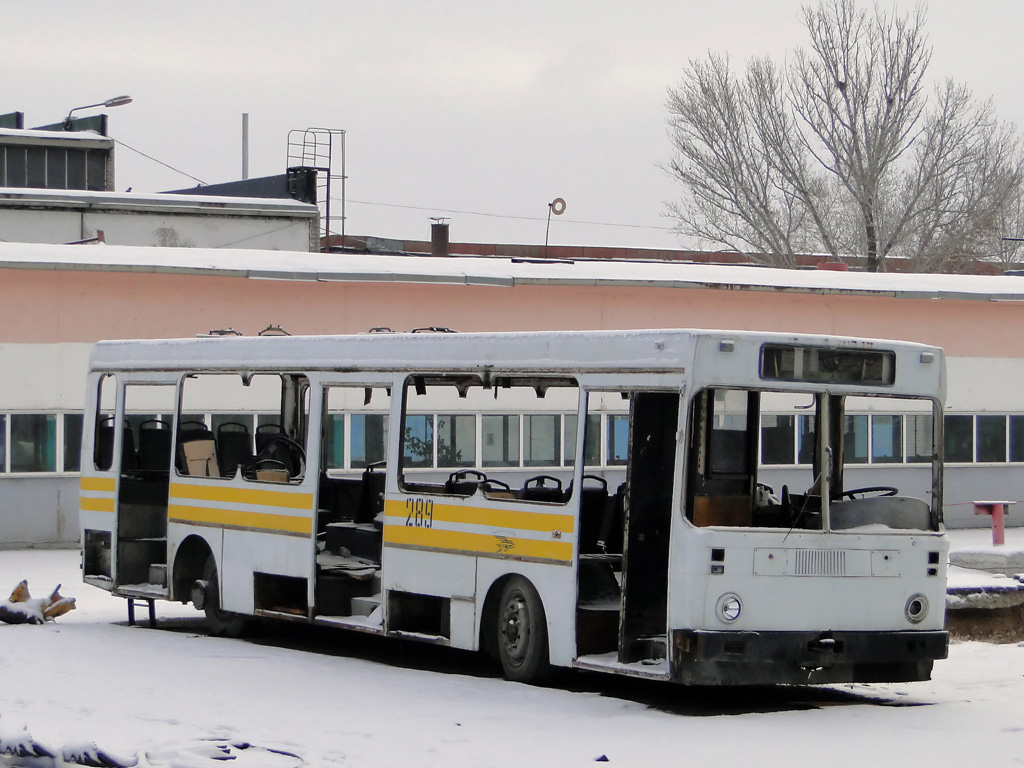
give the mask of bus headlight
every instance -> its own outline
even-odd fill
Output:
[[[929,607],[929,602],[925,595],[918,593],[911,596],[907,601],[905,608],[905,617],[912,623],[917,624],[924,620],[928,613]]]
[[[738,619],[742,611],[742,603],[738,595],[734,593],[726,593],[719,598],[716,607],[716,613],[720,620],[726,623],[732,623]]]

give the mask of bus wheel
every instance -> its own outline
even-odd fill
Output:
[[[520,576],[513,576],[503,588],[498,615],[497,639],[498,653],[506,679],[517,682],[536,683],[546,678],[550,670],[548,654],[548,634],[543,606],[537,591],[529,581]]]
[[[224,611],[220,607],[219,584],[218,575],[214,559],[211,555],[207,560],[204,570],[203,579],[206,583],[203,608],[211,636],[215,636],[232,638],[240,636],[245,626],[245,619],[241,616]]]

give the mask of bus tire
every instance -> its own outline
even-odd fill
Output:
[[[204,569],[203,580],[207,582],[204,609],[209,633],[213,636],[235,638],[241,635],[245,627],[246,622],[243,616],[223,611],[220,607],[219,580],[215,561],[212,555],[208,558]]]
[[[506,680],[531,684],[543,682],[550,674],[547,625],[543,605],[539,595],[531,583],[522,576],[512,576],[503,588],[498,610],[497,643],[498,654]]]

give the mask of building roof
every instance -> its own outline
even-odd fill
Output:
[[[841,272],[822,270],[789,270],[748,266],[696,264],[673,262],[548,260],[458,256],[443,258],[419,256],[363,254],[330,254],[258,250],[94,245],[96,246],[0,243],[0,268],[18,269],[185,274],[259,279],[342,282],[391,282],[480,285],[511,287],[519,285],[696,288],[847,295],[872,295],[905,298],[958,299],[993,301],[1024,301],[1024,276],[1008,276]],[[282,205],[312,206],[282,201]]]
[[[63,146],[72,146],[85,148],[111,149],[114,145],[114,140],[93,131],[53,131],[33,129],[16,129],[0,128],[0,145]]]
[[[219,214],[248,215],[275,215],[284,213],[290,216],[318,216],[317,206],[290,199],[229,197],[164,193],[124,193],[104,191],[66,190],[34,188],[0,188],[0,207],[15,207],[57,209],[113,210],[129,212],[190,213],[205,210],[215,211]]]

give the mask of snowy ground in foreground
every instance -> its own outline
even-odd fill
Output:
[[[24,577],[38,596],[63,582],[62,593],[78,598],[78,609],[44,626],[0,625],[0,740],[8,742],[28,730],[35,741],[52,749],[92,743],[109,752],[155,766],[217,766],[214,739],[243,742],[299,755],[307,766],[583,766],[602,756],[619,765],[762,766],[973,765],[1000,766],[1020,761],[1024,753],[1024,646],[953,643],[948,661],[937,662],[933,681],[913,684],[731,690],[686,689],[594,675],[570,675],[554,690],[506,683],[475,655],[334,632],[282,627],[253,642],[207,638],[192,608],[159,603],[160,630],[126,626],[126,602],[80,582],[77,551],[0,551],[0,600]],[[296,760],[255,748],[237,753],[236,766],[291,766]],[[964,538],[956,533],[953,547],[984,545],[984,531]],[[0,758],[0,765],[30,765],[26,762]],[[1008,543],[1024,544],[1024,529]]]

